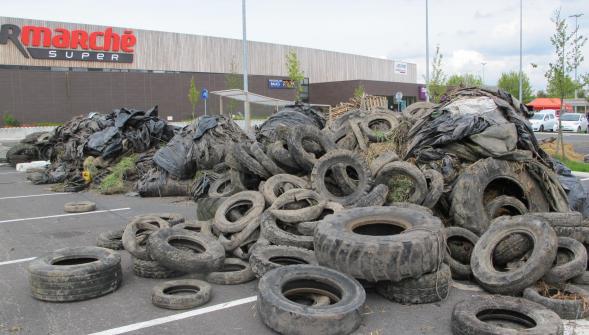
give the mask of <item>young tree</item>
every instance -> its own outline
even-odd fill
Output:
[[[243,89],[243,76],[237,73],[237,67],[236,69],[235,59],[232,59],[230,66],[230,73],[226,74],[225,79],[225,84],[227,89]],[[235,110],[239,104],[237,100],[229,98],[227,102],[227,108],[229,111],[229,115],[233,115]]]
[[[445,84],[446,80],[446,76],[443,71],[442,66],[442,62],[443,56],[440,52],[440,48],[437,44],[432,66],[432,76],[427,86],[427,91],[432,102],[438,103],[443,95],[446,91],[446,87]]]
[[[354,91],[354,97],[357,98],[362,98],[365,94],[365,90],[363,85],[359,85]]]
[[[465,87],[482,86],[482,79],[478,76],[471,74],[457,75],[455,74],[448,78],[447,82],[446,83],[447,86],[456,87]]]
[[[501,89],[511,94],[513,97],[517,97],[519,93],[519,72],[513,71],[506,73],[502,73],[498,81],[497,86]],[[522,103],[529,103],[533,99],[533,95],[531,85],[528,76],[523,72],[522,83]]]
[[[566,75],[561,78],[556,75],[552,80],[548,80],[547,91],[548,96],[553,97],[561,97],[561,89],[563,95],[565,99],[569,99],[574,98],[575,90],[577,86],[574,81],[569,75]]]
[[[302,92],[302,88],[301,84],[304,79],[304,72],[300,68],[300,64],[296,53],[294,50],[290,50],[286,57],[286,61],[287,71],[289,78],[294,82],[295,88],[295,100],[298,101],[300,100],[300,96]]]
[[[194,76],[192,76],[190,85],[188,93],[188,99],[192,106],[192,117],[193,121],[195,119],[196,109],[196,105],[198,104],[200,96],[198,91],[196,88],[195,83]]]

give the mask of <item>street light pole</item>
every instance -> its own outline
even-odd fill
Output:
[[[245,132],[249,134],[251,131],[251,123],[250,108],[248,92],[248,47],[246,33],[246,0],[242,0],[242,26],[243,36],[242,40],[243,56],[243,89],[245,98],[244,105]]]
[[[485,66],[487,63],[485,62],[480,63],[482,64],[482,84],[484,87],[485,83]]]
[[[522,100],[522,93],[523,69],[523,52],[522,47],[523,43],[523,24],[522,26],[523,18],[523,0],[520,0],[520,47],[519,68],[519,86],[518,93],[519,91],[518,97],[521,104]]]
[[[578,52],[577,38],[578,28],[578,18],[584,14],[582,13],[577,13],[579,14],[570,15],[569,18],[574,17],[575,19],[575,27],[574,54],[576,55]],[[575,84],[576,86],[577,80],[578,82],[577,69],[578,65],[576,61],[575,60],[574,69],[574,74]],[[578,94],[577,87],[575,86],[574,97],[576,99],[578,98]],[[577,107],[575,102],[574,110],[575,114],[577,111]]]
[[[429,62],[429,17],[428,11],[429,13],[428,4],[428,0],[426,0],[426,101],[428,102],[430,101],[429,82],[430,78],[429,77],[429,69],[430,71]]]

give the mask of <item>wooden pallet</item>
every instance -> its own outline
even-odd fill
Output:
[[[337,105],[335,107],[331,107],[329,113],[330,120],[334,120],[338,118],[353,109],[357,109],[359,108],[368,110],[381,109],[386,109],[388,104],[387,98],[383,96],[376,96],[368,95],[361,98],[355,97],[351,98],[348,102],[341,102]]]

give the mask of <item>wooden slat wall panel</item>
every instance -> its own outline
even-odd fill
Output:
[[[0,45],[0,65],[16,65],[62,67],[81,67],[199,72],[229,73],[232,59],[234,60],[237,69],[241,69],[242,57],[241,40],[204,36],[141,30],[133,30],[137,38],[137,43],[134,54],[134,63],[130,64],[73,61],[41,60],[28,59],[22,56],[16,47],[10,42],[6,45]],[[248,42],[249,54],[249,74],[286,76],[285,58],[290,49],[296,51],[306,76],[314,83],[334,81],[357,80],[356,79],[416,83],[416,65],[408,62],[408,73],[404,75],[394,74],[394,61],[357,55],[307,48],[259,42]],[[21,26],[28,25],[45,26],[51,28],[64,27],[71,30],[82,29],[89,31],[104,31],[106,27],[100,26],[14,18],[0,17],[0,24],[11,23]],[[112,28],[116,32],[122,35],[124,28]]]

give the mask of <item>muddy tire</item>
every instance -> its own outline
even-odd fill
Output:
[[[113,250],[120,250],[124,249],[122,241],[122,237],[124,230],[124,228],[120,229],[103,232],[98,235],[96,245],[99,247],[105,248]]]
[[[296,188],[305,189],[309,188],[309,182],[304,179],[303,178],[288,174],[279,174],[273,176],[264,182],[264,183],[260,190],[264,196],[267,204],[270,205],[282,194],[290,189]]]
[[[587,251],[582,243],[573,239],[565,237],[558,237],[558,246],[556,258],[554,262],[555,265],[542,277],[544,281],[551,284],[558,284],[563,283],[573,278],[583,274],[587,265]]]
[[[336,335],[349,334],[358,328],[361,322],[360,308],[364,305],[366,297],[365,291],[357,281],[343,274],[328,268],[310,265],[297,265],[278,268],[268,272],[259,280],[258,289],[257,309],[262,320],[268,327],[281,334],[302,335]],[[319,294],[329,297],[330,301],[329,305],[317,306],[310,306],[315,301],[308,296]]]
[[[275,216],[277,219],[287,223],[297,223],[316,219],[322,213],[327,201],[316,192],[312,190],[302,189],[292,189],[285,192],[274,201],[268,210],[271,214]],[[298,203],[302,202],[306,203],[305,207],[296,209],[288,209],[288,205]]]
[[[175,226],[173,227],[177,229],[182,229],[198,234],[200,234],[212,237],[214,236],[212,230],[212,221],[188,221]]]
[[[224,197],[216,198],[206,197],[208,198],[199,198],[196,202],[196,209],[197,219],[201,221],[206,221],[214,219],[216,212],[219,207],[228,197]]]
[[[373,160],[370,164],[370,168],[373,177],[376,176],[383,166],[391,162],[398,161],[399,157],[395,152],[391,151],[388,151],[383,153]]]
[[[307,236],[299,234],[295,226],[280,222],[270,212],[265,212],[261,218],[261,233],[264,238],[274,245],[290,246],[313,250],[313,236]],[[290,230],[286,229],[290,228]]]
[[[101,296],[115,291],[120,285],[122,281],[121,256],[112,250],[96,247],[76,247],[60,249],[46,254],[33,260],[28,266],[29,280],[32,296],[39,300],[54,302],[64,302],[85,300]]]
[[[228,174],[214,181],[209,188],[208,193],[209,198],[217,198],[228,197],[242,190],[231,182],[231,178]]]
[[[344,208],[341,204],[334,202],[327,202],[322,212],[318,218],[314,221],[308,221],[299,223],[295,226],[300,234],[308,236],[313,236],[315,229],[319,222],[329,215],[333,214],[344,209]]]
[[[289,130],[287,138],[287,142],[289,150],[293,158],[302,169],[307,172],[310,172],[316,164],[319,158],[314,153],[308,152],[303,145],[303,141],[308,140],[316,143],[320,145],[324,154],[336,149],[336,144],[331,139],[326,136],[315,126],[302,126]]]
[[[155,286],[152,291],[152,303],[156,306],[163,308],[175,310],[189,309],[200,306],[207,303],[210,299],[211,295],[211,285],[203,281],[194,279],[184,279],[164,282]]]
[[[443,193],[444,189],[444,180],[443,175],[439,172],[435,170],[431,169],[426,169],[423,173],[427,183],[428,191],[422,203],[422,205],[429,208],[433,208],[438,202]]]
[[[296,162],[291,155],[290,151],[286,147],[285,141],[278,141],[268,146],[267,151],[268,156],[276,163],[284,169],[289,172],[296,172],[301,170],[300,166]]]
[[[337,149],[327,153],[320,158],[315,165],[311,173],[311,184],[315,190],[329,201],[337,202],[345,206],[352,205],[366,195],[372,186],[372,177],[368,166],[364,159],[357,154],[350,151]],[[353,193],[339,195],[334,193],[327,187],[326,178],[327,173],[331,170],[337,169],[341,165],[353,168],[356,172],[358,177],[358,181],[355,189]]]
[[[470,299],[457,303],[453,309],[451,322],[452,332],[455,335],[470,335],[474,334],[481,335],[529,334],[530,335],[562,335],[564,331],[564,327],[560,318],[557,314],[541,305],[525,299],[498,295],[493,295],[489,296],[479,296],[475,299]],[[522,332],[512,328],[501,327],[501,320],[510,325],[517,324],[519,329],[527,328]],[[486,322],[489,320],[494,320],[494,323]]]
[[[305,264],[314,265],[318,265],[314,252],[306,249],[287,246],[278,246],[274,245],[255,248],[250,257],[250,262],[252,270],[257,277],[261,277],[267,272],[278,267]]]
[[[168,222],[170,226],[174,226],[181,223],[185,222],[185,216],[179,213],[163,212],[165,213],[152,213],[135,216],[133,219],[144,217],[151,217],[155,216],[160,218]]]
[[[497,197],[492,200],[485,206],[485,210],[490,220],[502,216],[511,216],[522,215],[526,214],[528,210],[525,204],[515,197],[502,195]]]
[[[64,211],[68,213],[80,213],[94,211],[96,208],[96,203],[89,201],[78,201],[74,202],[69,202],[64,205]]]
[[[150,235],[162,228],[169,228],[170,226],[168,222],[158,217],[153,216],[153,217],[142,216],[134,219],[127,225],[123,233],[122,242],[125,249],[135,257],[144,260],[152,260],[147,248],[148,239]]]
[[[472,275],[472,270],[470,264],[470,262],[472,251],[478,240],[478,236],[466,229],[459,227],[447,227],[445,230],[445,234],[448,247],[445,254],[444,259],[445,263],[450,267],[452,278],[457,279],[469,279]]]
[[[423,201],[428,193],[427,182],[422,172],[414,165],[407,162],[398,161],[389,163],[382,167],[375,179],[375,184],[384,184],[389,186],[390,192],[396,191],[388,185],[390,179],[396,176],[404,176],[409,178],[412,180],[413,190],[412,194],[404,201],[418,204],[422,204]]]
[[[521,168],[521,163],[488,158],[480,160],[466,168],[459,176],[453,188],[451,196],[451,205],[450,214],[453,218],[456,225],[470,230],[479,235],[485,232],[490,223],[490,219],[485,209],[485,197],[495,197],[501,195],[515,195],[519,193],[518,199],[525,200],[529,212],[545,212],[549,210],[549,205],[540,185],[526,170]],[[501,189],[506,189],[513,194],[502,194]]]
[[[579,319],[583,319],[589,316],[589,309],[585,309],[585,301],[589,301],[589,292],[577,286],[567,284],[559,290],[578,295],[580,299],[571,300],[567,299],[562,299],[547,297],[541,294],[541,290],[537,286],[526,288],[523,293],[524,298],[542,305],[553,311],[563,319],[572,320]]]
[[[148,261],[139,259],[135,257],[132,257],[133,261],[133,271],[136,276],[146,278],[159,279],[172,278],[184,275],[184,273],[168,269],[159,264],[157,261]]]
[[[246,170],[264,179],[268,179],[271,175],[255,158],[251,156],[249,152],[249,148],[246,144],[242,143],[236,143],[232,145],[232,155],[240,165],[242,170]]]
[[[444,254],[445,241],[441,221],[437,218],[423,212],[400,207],[366,207],[343,210],[327,217],[318,225],[315,231],[314,240],[315,251],[319,264],[334,268],[353,277],[373,282],[382,280],[397,281],[411,277],[415,278],[438,269]]]
[[[226,258],[224,261],[223,267],[221,271],[208,273],[206,279],[207,282],[220,285],[233,285],[245,283],[254,280],[255,276],[251,268],[249,263],[237,258]]]
[[[527,287],[532,285],[544,275],[551,268],[557,252],[558,240],[555,232],[545,220],[524,216],[504,217],[497,218],[484,234],[480,237],[473,251],[470,264],[475,278],[488,292],[503,294],[518,294]],[[499,271],[494,267],[491,256],[498,243],[508,236],[515,233],[524,234],[530,236],[534,242],[531,254],[526,262],[521,266],[513,270]]]
[[[579,212],[545,212],[541,213],[530,213],[530,215],[540,217],[547,221],[553,228],[560,227],[589,227],[588,223],[583,223],[583,215]]]
[[[209,272],[221,269],[225,258],[225,250],[221,244],[216,240],[208,236],[196,234],[182,229],[166,228],[158,231],[149,237],[148,249],[151,256],[162,265],[169,269],[189,273],[196,273]]]
[[[362,119],[362,122],[360,122],[360,128],[366,136],[370,142],[381,142],[389,140],[394,132],[395,129],[399,123],[396,117],[387,113],[376,113],[366,117]],[[387,129],[383,131],[375,131],[372,127],[379,123],[387,125]]]
[[[389,187],[383,184],[379,184],[372,189],[367,195],[355,203],[353,207],[360,207],[381,206],[385,204],[387,196],[389,192]]]
[[[217,209],[213,222],[213,226],[221,232],[226,233],[234,233],[243,230],[250,222],[259,218],[265,207],[265,201],[263,196],[260,192],[254,191],[243,191],[226,199]],[[231,221],[228,217],[229,212],[242,206],[249,206],[249,208],[240,219]]]
[[[284,174],[286,172],[276,164],[264,151],[261,146],[258,142],[254,142],[250,147],[250,151],[255,159],[272,175]]]
[[[10,148],[6,153],[6,159],[9,164],[14,167],[20,163],[24,163],[33,161],[37,160],[39,156],[39,152],[36,146],[30,144],[18,143]]]
[[[424,206],[408,202],[393,202],[386,205],[393,207],[395,207],[406,208],[414,210],[421,211],[430,215],[433,215],[433,211],[429,208],[425,207]]]
[[[442,264],[439,270],[431,273],[425,274],[417,278],[408,278],[398,282],[382,281],[378,282],[376,286],[376,291],[382,296],[392,301],[404,304],[420,304],[431,303],[443,300],[447,297],[450,289],[451,271],[448,265]]]

